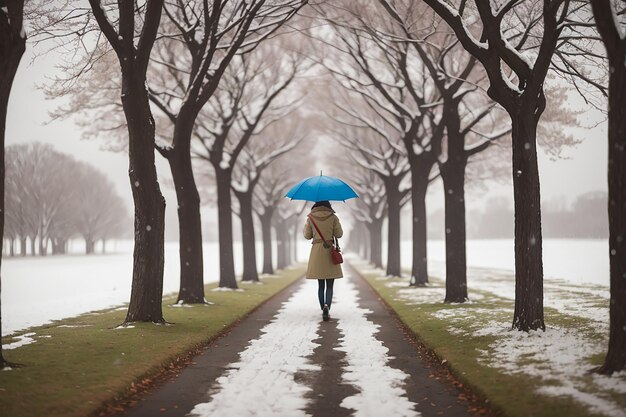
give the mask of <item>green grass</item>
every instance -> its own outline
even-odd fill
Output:
[[[378,273],[363,273],[364,277],[420,341],[443,361],[458,378],[478,394],[489,400],[494,410],[510,417],[555,417],[559,416],[584,417],[598,416],[571,397],[542,395],[537,392],[537,387],[550,385],[558,381],[548,381],[522,373],[510,373],[490,365],[485,361],[494,350],[489,346],[498,339],[493,335],[475,335],[474,330],[479,329],[492,320],[502,323],[508,323],[512,320],[513,302],[487,292],[473,291],[486,297],[477,302],[459,305],[443,304],[443,300],[435,302],[415,302],[402,297],[399,291],[408,288],[408,280],[397,278],[381,279]],[[586,337],[599,343],[606,343],[606,335],[601,335],[594,331],[594,324],[589,320],[562,314],[552,308],[545,308],[547,326],[582,330]],[[577,383],[584,391],[598,394],[598,386],[593,384],[593,374],[581,375]],[[602,397],[626,408],[626,396],[609,390],[600,392]],[[457,308],[464,308],[462,317],[451,320],[435,316]],[[518,364],[531,363],[543,365],[530,355],[523,355]],[[587,359],[589,366],[600,363],[604,355],[596,355]],[[443,281],[434,279],[430,288],[443,286]],[[416,288],[408,291],[419,291],[424,289]],[[397,286],[405,282],[407,286]]]
[[[304,273],[304,267],[299,267],[281,272],[278,276],[263,279],[263,285],[242,284],[243,292],[213,292],[214,284],[205,286],[206,298],[214,304],[204,306],[172,307],[176,297],[166,297],[163,304],[165,318],[171,325],[157,325],[149,323],[136,323],[134,328],[116,328],[125,318],[126,310],[111,309],[59,321],[18,333],[36,332],[35,343],[4,352],[5,359],[22,366],[0,372],[0,415],[13,417],[58,416],[68,417],[90,415],[106,407],[111,407],[149,384],[150,380],[180,366],[187,358],[266,300],[293,282]],[[4,337],[3,345],[15,341],[14,337]]]

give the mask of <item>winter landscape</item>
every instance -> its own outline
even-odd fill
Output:
[[[626,417],[626,101],[626,6],[622,0],[462,0],[220,1],[0,0],[0,135],[2,139],[0,244],[0,416],[385,416]]]

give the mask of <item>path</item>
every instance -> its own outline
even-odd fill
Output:
[[[407,340],[398,324],[355,270],[346,265],[344,271],[346,278],[336,281],[330,322],[322,322],[320,311],[315,307],[317,286],[316,281],[302,280],[262,306],[226,335],[215,342],[175,379],[155,389],[124,415],[135,417],[174,416],[320,416],[469,416],[467,405],[457,402],[458,392],[434,377],[428,367],[418,358],[415,347]]]

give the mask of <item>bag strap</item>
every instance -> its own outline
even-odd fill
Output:
[[[316,223],[313,219],[311,215],[309,215],[307,216],[313,225],[320,236],[324,242],[328,243],[321,232]]]

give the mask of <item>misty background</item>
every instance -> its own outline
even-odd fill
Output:
[[[578,119],[580,125],[566,130],[582,142],[574,147],[566,147],[557,159],[539,149],[539,163],[543,217],[542,221],[544,237],[606,238],[608,234],[608,222],[606,217],[607,163],[606,120],[604,115],[584,102],[573,89],[568,93],[567,108],[580,113]],[[101,172],[109,179],[124,202],[129,215],[132,219],[132,197],[128,177],[128,158],[125,151],[113,151],[111,144],[101,139],[86,139],[82,129],[72,117],[62,120],[52,120],[50,113],[65,103],[66,98],[48,99],[40,87],[51,82],[62,70],[57,67],[63,63],[63,57],[54,51],[42,55],[46,50],[46,46],[36,45],[28,48],[16,77],[10,99],[7,127],[7,146],[37,142],[49,144],[57,151],[72,155],[75,159],[88,163]],[[510,175],[492,178],[470,180],[466,193],[468,238],[511,238],[513,234],[513,205]],[[156,163],[162,190],[167,202],[166,211],[166,241],[178,240],[178,223],[171,174],[166,161],[157,154]],[[442,239],[444,235],[443,224],[443,198],[441,181],[437,180],[429,188],[427,200],[429,239]],[[306,140],[315,144],[307,162],[312,172],[323,170],[325,174],[341,177],[344,167],[320,162],[328,147],[339,147],[316,133],[308,135]],[[214,208],[203,204],[203,238],[211,242],[217,239],[217,222]],[[338,203],[336,208],[340,213],[354,207],[354,202],[347,202],[348,207],[342,207],[344,203]],[[410,220],[410,207],[403,207],[403,225]],[[240,239],[238,220],[234,220],[234,239]],[[410,239],[410,227],[403,227],[402,239]],[[132,238],[132,224],[129,224],[127,238]],[[306,85],[307,79],[299,79],[297,83]]]

